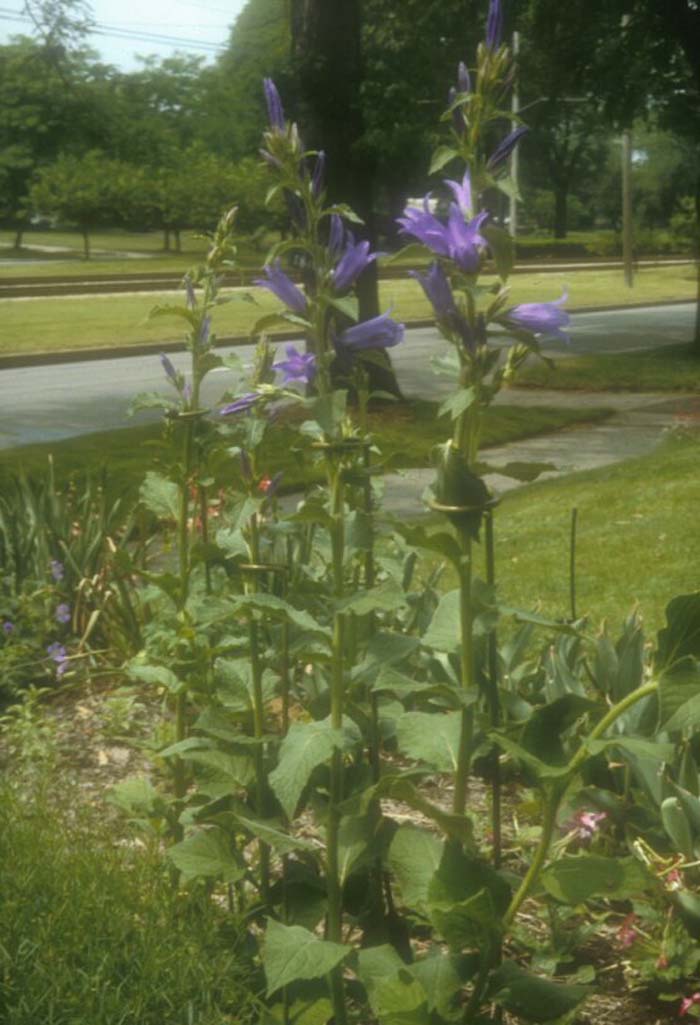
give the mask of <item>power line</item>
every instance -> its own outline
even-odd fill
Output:
[[[111,37],[119,40],[149,43],[154,45],[182,47],[216,53],[224,49],[226,44],[158,33],[151,33],[97,23],[93,23],[87,34]],[[5,8],[0,8],[0,20],[32,24],[31,19],[19,12]]]

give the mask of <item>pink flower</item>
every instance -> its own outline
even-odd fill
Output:
[[[684,998],[681,1003],[678,1016],[681,1017],[685,1016],[693,1006],[700,1003],[700,992],[696,992],[689,997]]]
[[[607,818],[607,813],[603,812],[596,812],[581,810],[574,815],[574,829],[576,834],[580,839],[585,840],[591,839],[599,827],[599,823]]]
[[[632,912],[626,916],[617,932],[617,939],[621,946],[626,949],[630,947],[635,942],[638,934],[634,924],[637,919],[636,914]]]

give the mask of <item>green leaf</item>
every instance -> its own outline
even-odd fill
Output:
[[[488,737],[504,751],[519,760],[532,771],[540,782],[545,782],[566,776],[569,771],[568,765],[558,766],[549,765],[506,736],[496,732],[491,732]]]
[[[453,951],[459,952],[466,947],[478,947],[483,949],[497,939],[500,931],[500,924],[490,892],[485,888],[478,891],[473,895],[462,900],[443,904],[430,903],[429,909],[431,921]]]
[[[129,678],[155,686],[162,687],[175,694],[179,693],[185,685],[172,671],[163,666],[145,664],[139,661],[139,655],[126,665],[126,670]]]
[[[451,147],[442,145],[437,148],[433,154],[428,172],[430,176],[436,173],[446,166],[449,162],[458,156],[458,151]]]
[[[199,326],[197,313],[187,307],[173,304],[158,305],[154,307],[149,311],[148,318],[150,320],[165,317],[176,317],[185,320],[195,331]]]
[[[526,725],[520,740],[522,746],[541,760],[551,765],[561,765],[567,760],[562,742],[562,736],[582,715],[597,708],[596,703],[576,694],[567,694],[535,710]]]
[[[426,682],[419,682],[389,666],[381,670],[379,676],[372,685],[371,690],[376,693],[389,692],[403,699],[414,694],[432,690],[433,684]]]
[[[238,862],[232,851],[229,839],[222,830],[214,827],[198,831],[168,849],[167,854],[187,881],[198,878],[220,877],[225,882],[235,882],[244,877],[246,867]]]
[[[401,716],[397,723],[397,740],[400,752],[415,760],[424,762],[439,771],[454,772],[458,763],[462,716],[461,711],[438,714],[415,712],[408,712]]]
[[[289,818],[293,817],[301,795],[314,769],[330,759],[335,749],[346,750],[358,741],[358,730],[349,720],[342,730],[333,729],[329,717],[321,721],[292,724],[280,747],[278,764],[269,777],[270,784]]]
[[[365,815],[345,815],[341,820],[338,836],[338,864],[340,881],[343,886],[351,874],[359,868],[374,852],[375,843],[380,822],[377,805],[370,805]]]
[[[316,847],[308,841],[291,836],[287,833],[282,831],[277,820],[264,821],[250,818],[239,814],[234,814],[235,820],[255,836],[267,844],[279,855],[283,856],[297,850],[310,851],[315,851]]]
[[[214,750],[191,750],[186,756],[187,760],[203,766],[213,772],[216,778],[226,783],[231,790],[250,784],[254,778],[254,768],[252,756],[245,754],[232,754],[226,751]]]
[[[501,929],[500,922],[510,900],[510,888],[503,878],[488,864],[470,855],[455,845],[450,844],[445,846],[440,865],[431,882],[429,892],[429,909],[431,919],[450,945],[457,951],[467,946],[482,947],[498,938]]]
[[[390,945],[384,945],[379,947],[367,948],[360,951],[358,957],[358,975],[367,990],[371,1008],[380,1025],[425,1025],[427,1017],[427,1004],[425,991]]]
[[[564,985],[533,975],[512,961],[505,961],[496,971],[492,977],[490,985],[490,997],[507,1010],[537,1024],[552,1021],[574,1010],[591,992],[589,987],[577,985]]]
[[[176,483],[159,474],[149,470],[140,488],[140,498],[144,505],[157,516],[162,519],[179,520],[180,490]]]
[[[288,1008],[288,1012],[286,1018],[284,1004],[276,1004],[271,1008],[265,1008],[263,1012],[264,1016],[259,1025],[327,1025],[333,1014],[332,1002],[327,997],[311,998],[294,1000]],[[327,989],[324,982],[324,989]]]
[[[322,940],[312,933],[300,926],[286,926],[268,917],[263,961],[267,982],[267,993],[268,997],[283,987],[297,980],[307,980],[319,978],[329,973],[347,957],[352,948],[343,945]]]
[[[402,825],[397,831],[390,845],[388,857],[390,867],[398,882],[403,903],[410,908],[422,911],[427,906],[430,883],[441,862],[444,846],[443,842],[433,833],[413,825]]]
[[[561,902],[573,905],[580,905],[593,896],[603,896],[618,899],[617,890],[622,888],[624,877],[624,867],[621,859],[609,858],[591,854],[579,854],[570,856],[566,855],[551,864],[542,872],[541,881],[548,893]]]
[[[326,435],[333,436],[337,428],[343,420],[346,414],[347,396],[347,390],[336,390],[314,400],[310,406],[312,415]]]
[[[328,300],[329,304],[350,320],[356,322],[359,317],[359,303],[358,299],[349,296],[340,298],[331,298]]]
[[[424,646],[447,653],[459,651],[461,643],[460,592],[456,589],[442,595],[429,627],[421,639]],[[472,589],[472,601],[474,620],[474,632],[477,636],[482,635],[495,627],[498,617],[498,609],[495,603],[492,588],[475,578]]]
[[[503,475],[519,481],[528,483],[534,481],[543,473],[553,471],[557,469],[555,465],[551,463],[532,461],[512,461],[502,465],[492,465],[480,462],[478,468],[481,474],[492,473]]]
[[[453,565],[458,566],[462,557],[461,549],[454,535],[443,531],[434,531],[422,525],[406,523],[395,517],[391,517],[391,523],[396,532],[400,534],[409,545],[434,552],[448,559]]]
[[[406,604],[406,597],[400,585],[394,579],[389,579],[366,591],[359,590],[352,596],[338,603],[337,610],[344,613],[351,613],[361,616],[377,611],[393,612]]]
[[[507,279],[512,272],[515,262],[515,242],[509,232],[493,225],[486,225],[483,231],[484,236],[487,240],[494,259],[498,276],[502,279]]]
[[[468,847],[473,841],[473,826],[468,816],[448,812],[429,801],[413,783],[404,775],[385,775],[373,789],[375,796],[385,796],[404,803],[436,823],[446,836],[454,839]]]
[[[474,388],[459,388],[448,396],[441,404],[438,410],[438,416],[449,415],[454,420],[459,418],[476,400],[476,393]]]
[[[289,603],[272,594],[262,593],[255,593],[237,598],[232,607],[233,613],[244,612],[259,612],[269,618],[281,621],[286,621],[296,626],[302,631],[326,637],[330,635],[328,629],[322,626],[306,611],[297,609]]]
[[[462,982],[457,972],[453,957],[436,949],[430,955],[414,962],[410,967],[410,971],[422,986],[427,995],[429,1012],[436,1011],[445,1018],[449,1018],[454,1011],[455,998],[462,988]]]
[[[688,860],[694,860],[694,849],[691,828],[683,805],[677,796],[667,797],[662,803],[660,810],[663,825],[677,852],[681,853]]]
[[[666,618],[667,624],[658,634],[657,652],[655,660],[658,667],[669,666],[688,655],[700,659],[700,591],[675,597],[666,607]]]
[[[687,655],[660,673],[658,690],[659,712],[659,730],[671,731],[695,728],[700,720],[700,662]]]

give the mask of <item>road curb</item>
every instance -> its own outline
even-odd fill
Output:
[[[56,365],[68,363],[98,361],[150,355],[157,356],[161,353],[186,351],[186,344],[180,341],[135,343],[129,346],[114,346],[46,352],[0,355],[0,370]],[[680,299],[651,303],[647,302],[631,303],[612,306],[591,306],[568,309],[569,313],[597,313],[693,304],[694,299]],[[250,336],[236,335],[218,337],[218,347],[233,347],[252,344]],[[289,332],[269,334],[270,340],[274,343],[304,339],[303,332]],[[408,329],[430,328],[435,326],[435,320],[424,318],[405,322]]]

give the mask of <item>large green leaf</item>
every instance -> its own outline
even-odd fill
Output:
[[[329,718],[320,721],[301,723],[293,723],[280,748],[278,765],[269,776],[269,781],[288,817],[292,818],[302,793],[314,769],[329,760],[336,748],[343,750],[350,748],[358,740],[358,730],[350,721],[340,730],[334,729]]]
[[[339,944],[321,940],[313,933],[299,926],[287,926],[268,918],[263,959],[263,964],[267,980],[267,991],[268,997],[293,981],[315,979],[328,974],[348,956],[352,948]]]
[[[223,831],[215,827],[198,831],[168,849],[167,854],[186,880],[198,878],[222,878],[224,882],[235,882],[244,877],[246,867],[234,856],[229,839]]]
[[[350,874],[375,854],[374,849],[378,831],[381,821],[377,805],[372,803],[365,814],[359,815],[345,815],[341,820],[338,837],[338,864],[340,881],[343,886]]]
[[[462,986],[462,982],[456,969],[453,957],[435,948],[428,956],[415,961],[410,968],[412,974],[419,982],[427,995],[429,1012],[436,1011],[445,1018],[449,1018],[454,1011],[454,1001]]]
[[[452,147],[441,145],[435,151],[432,156],[428,174],[432,175],[443,169],[447,164],[459,155],[457,150]]]
[[[461,643],[460,590],[454,590],[444,594],[441,598],[429,627],[422,639],[423,645],[438,651],[449,653],[459,650]],[[495,627],[498,619],[498,612],[492,589],[482,581],[475,578],[472,589],[472,603],[474,617],[474,632],[477,636],[482,635]]]
[[[440,865],[429,886],[429,906],[430,916],[436,927],[455,950],[460,950],[467,946],[483,946],[499,936],[501,919],[510,901],[510,888],[503,878],[488,864],[468,854],[454,844],[447,844],[444,849]]]
[[[690,656],[682,658],[660,674],[658,691],[659,709],[659,728],[669,732],[695,728],[700,721],[700,661]]]
[[[512,961],[505,961],[492,976],[490,987],[491,998],[509,1011],[537,1024],[553,1021],[575,1009],[590,993],[590,988],[579,985],[565,985],[533,975]]]
[[[301,630],[310,633],[327,637],[330,632],[322,626],[306,611],[297,609],[289,603],[272,594],[262,593],[256,593],[237,598],[233,605],[232,612],[260,612],[270,619],[286,621],[296,626]]]
[[[296,850],[315,851],[316,847],[311,842],[291,836],[280,828],[280,824],[275,820],[261,820],[238,814],[234,814],[236,821],[256,837],[263,841],[277,853],[283,856]]]
[[[665,799],[662,803],[660,809],[661,817],[664,828],[672,842],[676,851],[681,854],[689,861],[694,859],[694,851],[691,827],[683,805],[677,795]]]
[[[452,772],[456,770],[458,762],[462,717],[461,712],[434,714],[419,712],[407,712],[398,719],[397,726],[397,740],[400,751],[405,755],[415,760],[424,762],[439,771]]]
[[[499,936],[500,924],[491,895],[485,887],[466,899],[448,904],[430,904],[430,917],[436,929],[444,938],[450,948],[457,953],[467,947],[486,948]]]
[[[417,826],[407,824],[400,827],[394,836],[389,849],[389,864],[398,882],[403,903],[410,908],[423,911],[427,903],[431,881],[441,862],[444,844],[435,834]]]
[[[125,665],[127,673],[130,678],[147,684],[165,688],[175,695],[185,688],[185,683],[178,678],[171,670],[163,666],[143,663],[138,656]]]
[[[377,611],[384,611],[389,612],[394,611],[406,604],[406,596],[398,583],[392,579],[388,579],[377,586],[368,590],[358,590],[354,595],[339,602],[337,610],[344,613],[351,613],[361,616]]]
[[[656,661],[657,666],[662,667],[668,666],[687,656],[700,658],[700,591],[675,597],[666,607],[666,625],[658,634]]]
[[[179,516],[180,496],[180,491],[177,484],[162,475],[149,470],[140,488],[140,497],[145,506],[161,519],[177,520]]]
[[[409,545],[434,552],[446,558],[454,565],[459,565],[462,556],[462,552],[459,543],[454,535],[445,531],[432,530],[421,524],[406,523],[393,516],[391,520],[393,527],[404,539]]]
[[[385,796],[404,803],[435,823],[447,837],[457,840],[462,844],[470,846],[473,840],[473,824],[468,816],[449,812],[428,800],[406,775],[385,775],[370,793],[375,797]]]
[[[561,765],[567,760],[562,741],[562,736],[583,714],[596,708],[596,703],[576,694],[567,694],[535,710],[528,721],[523,731],[520,742],[525,749],[542,761],[551,765]]]
[[[417,981],[392,947],[388,945],[360,950],[358,957],[358,974],[367,991],[371,1008],[380,1025],[425,1025],[427,1018],[427,1005],[426,994],[421,984]]]
[[[594,896],[602,896],[619,900],[624,899],[644,891],[651,880],[642,865],[634,858],[610,858],[587,853],[574,855],[566,855],[548,866],[541,875],[541,881],[548,893],[564,903],[579,905]]]
[[[488,224],[484,229],[483,233],[487,240],[496,265],[496,269],[499,277],[505,280],[511,275],[515,261],[515,241],[507,230]]]

